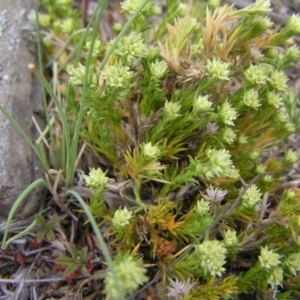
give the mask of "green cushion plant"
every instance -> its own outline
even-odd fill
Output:
[[[38,16],[45,49],[55,60],[59,74],[59,89],[55,91],[59,101],[53,105],[52,124],[52,168],[63,170],[56,192],[63,193],[64,186],[76,190],[74,170],[81,169],[87,174],[82,176],[90,193],[86,202],[100,229],[105,226],[109,232],[108,244],[119,253],[114,262],[115,278],[109,271],[105,277],[105,291],[109,299],[133,298],[139,293],[158,295],[167,299],[237,299],[255,294],[257,300],[275,297],[286,300],[299,295],[300,247],[300,189],[280,189],[281,177],[299,158],[288,148],[282,157],[272,155],[273,146],[283,146],[288,137],[299,130],[296,97],[287,85],[288,79],[284,72],[300,58],[300,51],[290,40],[300,32],[300,16],[292,15],[283,28],[276,27],[266,15],[270,10],[270,1],[259,0],[243,9],[237,10],[232,6],[219,6],[211,1],[207,6],[196,1],[191,9],[178,0],[167,1],[168,8],[166,13],[151,1],[126,0],[120,4],[124,19],[129,19],[120,35],[116,37],[123,25],[118,23],[113,24],[114,34],[108,42],[95,30],[82,30],[78,12],[72,9],[72,1],[43,1],[47,13]],[[68,173],[68,156],[60,157],[58,153],[68,148],[68,138],[62,135],[66,127],[76,155],[78,144],[81,150],[77,160],[70,160],[73,172]],[[135,294],[139,285],[149,282]],[[34,71],[43,80],[41,73]]]

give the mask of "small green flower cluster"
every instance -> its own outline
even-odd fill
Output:
[[[86,182],[86,185],[90,187],[92,189],[93,193],[97,195],[103,193],[104,189],[106,183],[108,183],[109,179],[103,171],[99,168],[97,169],[91,168],[89,174],[90,175],[83,175],[84,178]]]
[[[112,220],[113,226],[116,228],[124,227],[129,224],[129,222],[132,217],[132,213],[130,210],[129,212],[126,206],[124,209],[120,209],[120,208],[116,211]]]
[[[280,255],[273,250],[269,250],[267,246],[261,248],[261,250],[259,258],[259,262],[262,270],[266,271],[267,275],[267,283],[270,284],[273,289],[277,286],[283,286],[283,281],[284,275],[289,273],[295,275],[300,271],[300,265],[299,267],[300,257],[300,252],[294,252],[287,255]]]
[[[135,14],[141,6],[143,2],[142,0],[127,0],[121,3],[121,5],[122,11],[129,14]],[[154,4],[151,0],[147,2],[145,6],[140,13],[142,16],[146,16],[153,15],[159,13],[160,13],[160,7]]]
[[[260,193],[260,192],[256,185],[255,186],[254,184],[249,187],[244,195],[243,194],[242,201],[242,207],[250,209],[252,208],[260,202],[261,200],[262,193]]]
[[[54,31],[58,34],[64,34],[68,35],[72,33],[80,28],[79,17],[78,12],[73,10],[72,6],[73,4],[73,0],[57,0],[53,1],[45,0],[43,5],[47,6],[47,14],[43,13],[38,13],[38,21],[40,26],[47,29],[53,27]]]
[[[227,251],[226,249],[222,244],[222,243],[216,240],[211,240],[213,241],[205,241],[195,247],[195,255],[200,263],[200,265],[203,270],[205,275],[209,274],[210,275],[212,276],[217,275],[221,276],[225,269],[223,266],[226,262],[226,255]]]
[[[115,50],[115,54],[117,58],[120,63],[125,64],[131,65],[137,58],[140,58],[145,56],[147,51],[146,45],[143,43],[143,39],[141,38],[141,34],[133,33],[132,32],[129,36],[123,37],[119,43],[118,43],[116,48]]]
[[[109,181],[110,180],[103,171],[99,168],[98,169],[90,168],[90,170],[89,175],[82,175],[86,182],[86,184],[92,191],[92,195],[90,199],[90,208],[92,213],[95,218],[99,217],[103,215],[105,206],[104,202],[104,198],[105,186]]]
[[[121,296],[135,291],[140,284],[144,283],[148,279],[145,275],[146,271],[141,260],[135,258],[129,255],[122,256],[120,255],[114,262],[114,266],[115,272],[117,276],[118,284],[116,282],[111,271],[108,272],[105,277],[105,291],[107,295],[111,299],[120,299]]]
[[[280,259],[280,255],[276,253],[272,250],[268,250],[268,247],[263,248],[262,246],[261,251],[261,253],[259,257],[259,260],[262,267],[269,270],[268,281],[268,282],[274,289],[275,285],[282,285],[283,275],[283,271],[279,266],[281,263],[279,259]]]

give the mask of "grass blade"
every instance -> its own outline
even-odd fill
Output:
[[[110,255],[107,247],[101,233],[95,220],[89,209],[89,208],[79,194],[74,191],[70,190],[69,189],[66,193],[66,194],[70,194],[74,196],[79,202],[84,210],[86,215],[87,216],[92,227],[94,231],[104,256],[111,271],[117,287],[118,287],[120,299],[124,299],[124,295],[121,295],[121,290],[119,281],[118,281],[116,273],[114,269],[113,262]]]
[[[22,202],[26,197],[33,189],[39,185],[44,185],[47,189],[48,187],[48,186],[47,182],[43,179],[42,180],[41,178],[36,180],[27,187],[21,194],[17,199],[13,205],[8,216],[5,230],[1,248],[4,250],[8,247],[9,243],[7,240],[9,229],[12,219],[18,208]],[[8,240],[11,241],[11,240],[12,239]]]

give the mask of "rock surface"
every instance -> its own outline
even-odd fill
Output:
[[[33,43],[29,39],[29,32],[22,30],[28,21],[26,16],[30,10],[34,8],[34,0],[1,0],[0,6],[0,103],[5,109],[13,117],[32,140],[34,140],[36,135],[32,120],[32,116],[38,117],[42,101],[41,100],[38,82],[33,76],[28,68],[28,63],[34,63],[36,55],[31,51],[35,48]],[[14,202],[25,188],[43,173],[43,169],[39,165],[31,149],[9,121],[0,110],[0,217],[6,218]],[[33,213],[37,208],[41,200],[38,191],[33,191],[25,200],[19,210],[17,216],[18,219],[25,218]]]

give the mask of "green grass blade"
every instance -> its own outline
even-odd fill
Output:
[[[118,281],[116,273],[114,269],[113,262],[110,255],[107,247],[100,231],[94,218],[89,209],[89,208],[79,194],[74,191],[70,190],[69,189],[66,193],[66,194],[70,194],[74,196],[79,202],[84,210],[86,215],[87,216],[92,227],[94,231],[102,251],[108,265],[111,271],[117,287],[118,287],[119,293],[119,299],[125,299],[123,294],[122,296],[121,294],[121,290],[119,281]]]
[[[26,197],[33,189],[39,185],[44,185],[47,189],[48,187],[48,186],[47,182],[43,179],[42,180],[41,178],[36,180],[27,187],[21,194],[17,199],[13,205],[8,216],[7,221],[1,248],[4,250],[8,247],[9,243],[7,241],[8,234],[10,225],[14,215],[22,202]]]
[[[87,88],[88,80],[88,76],[91,64],[94,43],[98,35],[98,28],[100,27],[100,23],[103,17],[106,5],[107,5],[107,1],[100,1],[96,8],[87,28],[86,33],[83,37],[80,43],[79,49],[75,61],[75,65],[79,60],[80,56],[80,52],[83,46],[87,36],[89,30],[94,18],[97,16],[97,21],[94,27],[93,32],[92,43],[88,53],[87,61],[86,66],[87,66],[83,86],[82,94],[84,98]],[[73,184],[73,178],[75,170],[75,163],[77,154],[78,146],[80,131],[83,119],[84,113],[84,99],[82,99],[77,119],[75,126],[75,130],[74,135],[72,141],[70,152],[69,163],[68,168],[66,168],[66,185],[69,186]]]
[[[45,88],[54,102],[58,112],[58,114],[60,118],[63,125],[63,137],[62,142],[64,145],[66,150],[62,152],[63,161],[66,162],[64,168],[64,172],[69,167],[68,163],[70,154],[71,141],[70,132],[69,126],[67,121],[67,117],[61,104],[61,102],[57,96],[54,92],[51,86],[42,73],[39,71],[33,66],[32,65],[31,69],[33,73],[34,73],[41,83],[43,87],[44,88]],[[56,151],[55,146],[55,142],[53,138],[53,141],[51,140],[52,147],[54,152]],[[49,124],[52,122],[48,118],[47,123]],[[47,110],[45,111],[46,115],[48,114]],[[51,130],[50,128],[50,132],[51,134]]]
[[[23,138],[33,151],[36,155],[42,164],[45,169],[45,170],[49,170],[50,168],[46,157],[43,157],[43,156],[37,148],[32,142],[31,140],[25,132],[14,119],[4,108],[4,107],[0,105],[0,109],[4,115],[8,118],[11,123]]]
[[[55,56],[55,57],[50,60],[46,66],[46,68],[51,66],[56,60],[58,60],[61,55],[66,49],[68,45],[72,40],[75,36],[81,33],[88,31],[87,27],[76,31],[71,34],[68,39],[64,44],[64,45]],[[65,68],[66,65],[70,60],[75,53],[78,53],[79,47],[77,47],[80,45],[76,45],[76,47],[71,51],[70,55],[67,58],[64,62],[60,67],[58,71],[58,73]]]
[[[15,240],[16,240],[22,237],[26,234],[30,232],[35,226],[37,224],[35,218],[32,223],[22,231],[14,236],[7,240],[5,244],[7,245],[5,247],[9,246],[9,244]]]

